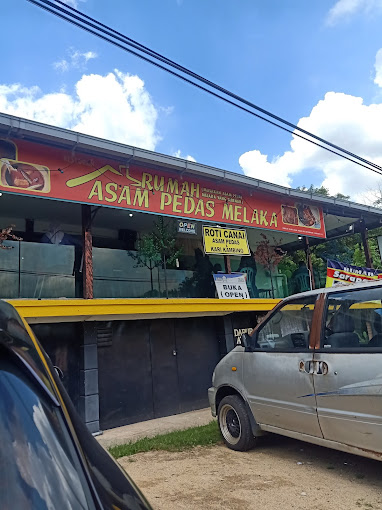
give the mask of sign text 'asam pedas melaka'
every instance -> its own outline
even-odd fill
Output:
[[[310,204],[275,198],[269,195],[247,188],[210,181],[185,173],[181,175],[177,172],[169,170],[153,170],[131,164],[127,165],[98,158],[88,158],[83,154],[73,154],[65,150],[21,140],[13,141],[15,147],[13,157],[0,153],[1,166],[0,171],[0,190],[7,192],[45,197],[54,199],[149,212],[182,218],[282,231],[323,238],[325,233],[322,211],[319,207]]]

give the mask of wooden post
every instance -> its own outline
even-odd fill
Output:
[[[371,268],[373,268],[373,262],[368,241],[368,232],[365,226],[364,220],[360,220],[360,229],[361,237],[365,255],[366,263],[366,267]]]
[[[316,289],[315,288],[315,284],[314,275],[311,257],[310,247],[308,238],[304,235],[305,254],[306,253],[307,264],[310,275],[311,285],[312,290]]]
[[[231,274],[231,265],[230,256],[228,255],[224,255],[224,259],[225,269],[226,274]]]
[[[92,249],[92,244],[91,223],[92,219],[91,214],[91,206],[82,204],[82,222],[83,244],[83,291],[83,297],[86,299],[93,299],[93,272]]]

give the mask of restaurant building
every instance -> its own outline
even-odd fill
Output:
[[[372,266],[367,241],[367,230],[381,225],[381,212],[377,209],[334,198],[315,195],[272,184],[235,173],[11,116],[0,113],[0,227],[3,231],[0,244],[0,255],[0,297],[11,301],[28,321],[62,375],[64,384],[91,431],[95,432],[112,427],[200,408],[207,405],[207,391],[214,366],[235,344],[235,335],[252,326],[282,298],[293,292],[289,276],[279,271],[277,253],[305,250],[310,277],[306,285],[312,287],[326,283],[311,271],[310,250],[315,244],[350,233],[361,232],[368,264]],[[237,299],[240,295],[234,292],[222,299],[215,290],[213,274],[245,273],[250,299]],[[277,255],[270,263],[267,257],[270,248]],[[248,255],[242,248],[241,235],[248,244]],[[207,236],[211,245],[207,251]]]

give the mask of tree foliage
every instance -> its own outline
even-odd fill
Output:
[[[316,194],[324,196],[329,197],[331,196],[328,188],[324,186],[316,187],[312,184],[308,187],[304,186],[300,186],[296,188],[298,190],[303,192]],[[332,196],[335,198],[346,200],[350,199],[350,195],[345,195],[341,193],[338,193]]]
[[[143,235],[137,244],[137,252],[129,252],[129,254],[136,262],[135,267],[147,267],[150,271],[151,292],[154,292],[153,283],[153,272],[154,268],[164,267],[165,275],[166,294],[168,294],[166,272],[167,268],[175,265],[177,259],[182,255],[182,247],[178,245],[176,227],[172,221],[160,216],[154,223],[152,231],[150,233]]]

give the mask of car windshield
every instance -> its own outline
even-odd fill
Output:
[[[0,506],[2,510],[20,509],[27,510],[74,509],[78,510],[93,508],[83,472],[61,414],[61,410],[51,402],[48,396],[35,385],[4,351],[0,350],[0,435],[1,439],[0,458]]]

